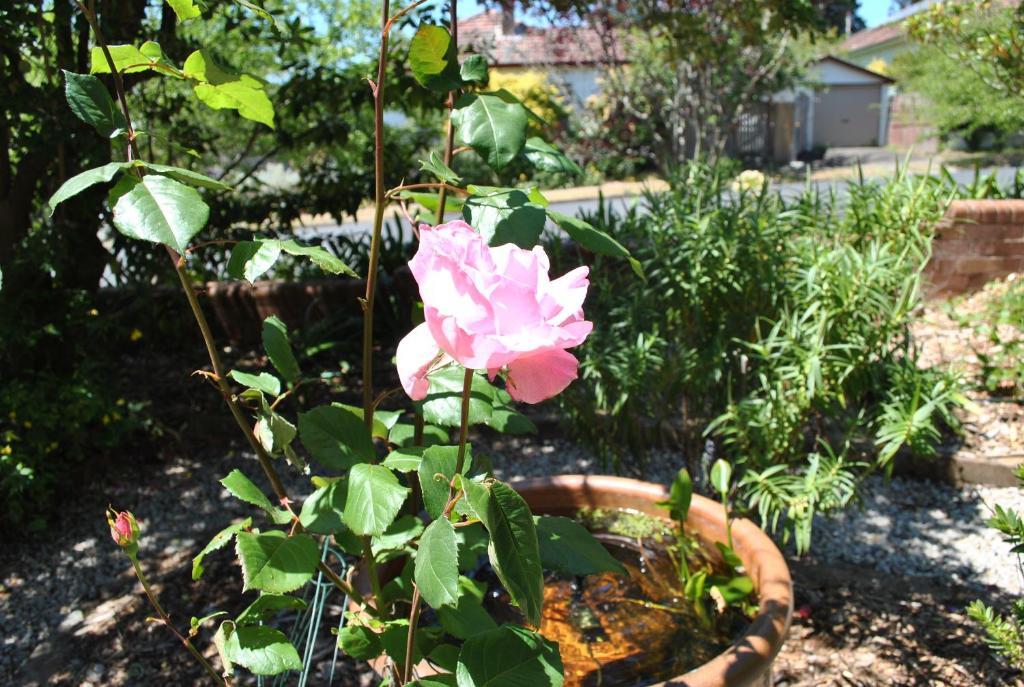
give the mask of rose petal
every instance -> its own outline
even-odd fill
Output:
[[[513,360],[508,366],[507,391],[513,399],[528,403],[538,403],[554,396],[561,392],[577,377],[578,361],[572,354],[560,349],[551,349],[529,357]]]
[[[396,365],[400,381],[407,394],[414,400],[421,400],[427,395],[429,384],[427,377],[430,370],[442,355],[438,346],[426,324],[420,324],[405,336],[398,345],[396,352]]]

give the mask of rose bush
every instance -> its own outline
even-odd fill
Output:
[[[577,376],[578,360],[565,349],[581,345],[591,331],[593,324],[583,319],[582,307],[588,287],[588,267],[581,265],[559,279],[549,280],[549,259],[540,245],[528,251],[510,243],[490,248],[480,233],[461,220],[433,227],[420,226],[420,248],[409,265],[417,281],[424,306],[425,322],[408,334],[398,346],[396,361],[403,387],[412,399],[421,400],[428,394],[428,374],[453,360],[467,369],[486,370],[491,380],[504,371],[509,395],[516,400],[535,404],[562,392]]]

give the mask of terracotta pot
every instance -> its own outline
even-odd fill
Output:
[[[771,665],[788,632],[793,604],[791,576],[783,556],[769,537],[754,523],[744,518],[731,522],[734,548],[755,585],[759,599],[759,612],[746,631],[730,648],[710,661],[685,674],[652,687],[768,687],[771,683]],[[528,503],[534,514],[571,516],[582,508],[610,508],[635,510],[658,518],[667,518],[666,510],[656,505],[668,497],[668,491],[660,485],[631,479],[607,476],[563,475],[515,482],[510,484]],[[727,541],[722,504],[694,494],[688,518],[689,529],[713,552],[715,541]]]
[[[657,684],[651,687],[771,687],[771,664],[782,646],[788,631],[793,607],[792,584],[788,567],[781,553],[769,537],[750,520],[738,519],[731,522],[734,549],[754,583],[759,599],[759,612],[742,636],[728,649],[710,661],[685,674]],[[669,496],[667,490],[660,485],[631,479],[608,476],[562,475],[514,482],[510,485],[526,500],[534,514],[572,516],[582,508],[626,509],[665,519],[668,513],[656,504]],[[727,541],[722,504],[694,494],[688,518],[688,527],[709,552],[715,552],[714,542]],[[437,672],[428,664],[424,663],[417,667],[421,677]],[[370,666],[381,676],[385,667],[385,661],[377,658]],[[368,587],[365,577],[361,576],[356,580],[361,588]]]

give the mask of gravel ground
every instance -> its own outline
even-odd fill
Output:
[[[778,685],[1007,684],[1015,678],[992,661],[962,609],[975,597],[1006,607],[1008,600],[998,588],[1018,593],[1022,583],[1006,546],[984,524],[989,502],[1024,508],[1024,491],[1017,489],[952,488],[926,482],[895,479],[888,484],[878,479],[868,483],[863,509],[816,522],[814,558],[789,556],[797,584],[797,618],[776,670]],[[144,621],[148,611],[124,559],[109,541],[102,513],[107,501],[135,511],[144,525],[143,559],[163,599],[178,622],[219,608],[230,611],[239,582],[237,567],[227,550],[211,556],[205,578],[197,584],[189,580],[190,557],[220,527],[247,511],[225,493],[215,480],[240,464],[255,477],[256,463],[243,455],[206,454],[194,458],[174,457],[157,466],[133,465],[102,489],[95,489],[65,510],[57,539],[15,543],[0,554],[0,684],[118,685],[201,684],[189,659],[162,628]],[[596,459],[571,443],[556,438],[502,439],[476,438],[476,453],[488,453],[503,478],[602,470]],[[679,461],[675,456],[653,456],[643,477],[665,482]],[[342,661],[334,685],[368,685],[365,667]],[[300,478],[291,487],[299,493]]]

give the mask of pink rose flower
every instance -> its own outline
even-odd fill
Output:
[[[420,226],[420,247],[409,265],[419,287],[424,306],[425,323],[412,330],[399,344],[395,358],[402,386],[415,401],[427,396],[429,373],[453,360],[468,369],[486,370],[492,379],[500,372],[506,372],[507,390],[513,399],[534,404],[562,392],[577,376],[578,360],[565,350],[581,344],[592,330],[592,323],[584,320],[582,307],[588,287],[588,267],[580,267],[553,281],[548,278],[549,260],[541,246],[528,251],[512,244],[489,248],[482,236],[463,221],[454,221],[434,227]]]

